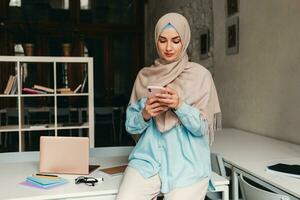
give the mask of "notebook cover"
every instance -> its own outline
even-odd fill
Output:
[[[270,170],[277,172],[289,174],[293,175],[300,176],[300,165],[292,165],[280,163],[266,167]]]
[[[99,165],[89,165],[89,174],[94,171],[101,166]]]
[[[44,92],[37,90],[29,88],[23,88],[22,91],[23,93],[28,94],[46,94],[46,92]]]
[[[64,179],[64,181],[62,182],[60,182],[52,184],[43,185],[36,182],[32,181],[28,179],[26,180],[27,184],[25,185],[31,186],[33,186],[46,189],[49,188],[51,188],[57,186],[62,185],[68,182],[68,181]],[[22,184],[24,185],[26,184]]]
[[[123,166],[118,166],[109,168],[101,169],[99,170],[101,171],[108,174],[113,175],[117,174],[122,173],[124,172],[127,166],[128,165],[121,165]]]
[[[26,180],[30,180],[29,181],[37,183],[41,185],[48,185],[60,183],[65,183],[66,181],[65,179],[61,178],[42,178],[35,176],[29,176],[31,177],[27,177]]]

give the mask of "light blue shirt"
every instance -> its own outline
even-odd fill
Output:
[[[145,104],[146,98],[143,98],[135,103],[128,106],[126,114],[126,130],[132,134],[142,134],[134,149],[129,156],[129,166],[135,168],[146,179],[155,175],[158,174],[162,182],[161,191],[163,193],[167,193],[175,188],[188,186],[201,180],[211,175],[210,152],[208,139],[204,134],[207,130],[208,126],[207,122],[200,117],[199,110],[183,102],[179,108],[175,112],[181,122],[180,124],[174,127],[167,132],[161,133],[158,129],[155,122],[152,118],[148,121],[144,121],[143,117],[141,112]],[[210,180],[209,189],[213,189],[214,188]]]

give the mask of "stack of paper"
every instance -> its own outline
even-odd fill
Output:
[[[34,176],[30,176],[26,178],[26,181],[36,186],[43,188],[48,188],[64,184],[68,182],[67,180],[60,177],[48,177]]]

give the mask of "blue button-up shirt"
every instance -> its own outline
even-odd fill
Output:
[[[162,182],[161,191],[162,193],[166,193],[176,188],[188,186],[210,176],[211,172],[209,142],[207,138],[204,134],[207,130],[208,126],[207,122],[201,118],[199,110],[183,102],[179,108],[175,112],[181,123],[166,132],[162,133],[158,130],[155,122],[152,118],[148,121],[144,121],[142,114],[143,109],[145,104],[146,98],[143,98],[135,103],[128,106],[126,114],[126,130],[132,134],[142,134],[134,149],[129,156],[129,166],[135,168],[146,179],[155,175],[158,174]],[[213,186],[210,180],[209,189],[213,189]]]

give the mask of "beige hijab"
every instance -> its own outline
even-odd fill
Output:
[[[137,101],[141,98],[147,96],[147,85],[168,86],[175,90],[182,101],[199,109],[200,113],[204,119],[208,121],[209,129],[208,133],[211,143],[213,140],[214,130],[221,126],[220,119],[220,114],[217,121],[216,114],[220,113],[220,108],[216,90],[213,80],[209,71],[197,63],[188,62],[188,55],[185,53],[190,41],[190,28],[188,22],[184,16],[176,13],[168,13],[160,18],[155,27],[155,41],[157,45],[158,37],[166,25],[170,23],[177,31],[181,39],[183,46],[181,54],[175,61],[168,63],[162,59],[158,50],[160,58],[156,59],[154,64],[149,67],[144,67],[137,76],[131,96],[130,103],[133,103]],[[166,132],[181,122],[173,111],[169,110],[154,118],[160,132]]]

